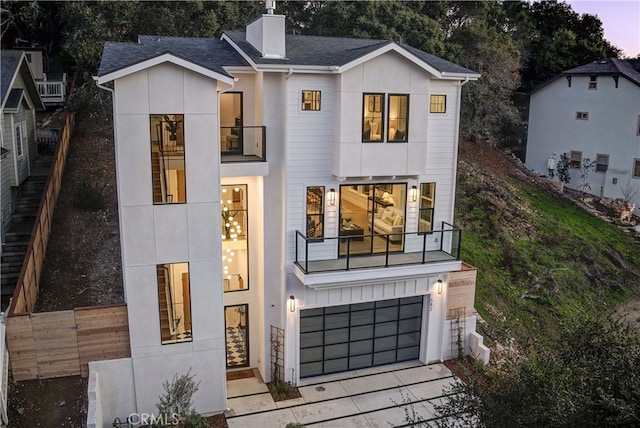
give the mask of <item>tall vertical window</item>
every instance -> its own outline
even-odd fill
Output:
[[[16,153],[18,158],[21,158],[23,155],[23,141],[24,129],[22,121],[21,123],[17,123],[15,126],[15,135]]]
[[[420,194],[419,219],[418,232],[428,232],[433,230],[433,219],[435,195],[435,183],[420,183]]]
[[[157,275],[159,310],[161,341],[163,345],[172,343],[187,342],[192,340],[191,306],[190,297],[189,274],[189,263],[173,263],[171,264],[161,264],[157,265]]]
[[[240,291],[249,289],[248,239],[247,185],[222,185],[221,190],[221,207],[222,246],[223,288],[224,292]]]
[[[387,141],[407,141],[408,127],[409,99],[409,95],[389,95],[388,108],[388,137]]]
[[[363,101],[363,122],[362,129],[363,131],[362,142],[381,142],[384,134],[384,123],[383,119],[384,115],[384,94],[364,94]]]
[[[446,95],[431,95],[430,98],[430,112],[433,113],[446,113]]]
[[[640,178],[640,159],[634,159],[633,172],[633,177],[636,178]]]
[[[324,193],[325,189],[324,186],[312,186],[307,187],[306,198],[306,206],[307,238],[320,239],[324,237]]]
[[[582,152],[580,151],[571,151],[570,154],[570,167],[579,169],[581,167],[582,159]]]
[[[597,89],[597,76],[590,76],[589,79],[589,83],[588,88],[591,89]]]
[[[151,115],[150,120],[153,199],[154,204],[179,203],[186,202],[185,154],[184,145],[184,117],[180,114],[167,114],[165,115]]]
[[[316,90],[302,90],[302,110],[315,111],[319,111],[321,104],[321,92]]]
[[[597,154],[596,158],[596,162],[595,171],[598,172],[606,172],[608,169],[609,159],[609,155],[599,154]]]
[[[636,128],[636,135],[639,135],[640,137],[640,116],[639,114]]]

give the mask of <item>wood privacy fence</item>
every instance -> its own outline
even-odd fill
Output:
[[[57,312],[24,314],[14,315],[7,318],[7,341],[14,380],[18,381],[79,375],[88,377],[88,362],[129,357],[130,351],[127,309],[126,304],[118,305],[82,308]]]
[[[61,187],[62,178],[66,162],[70,139],[75,119],[75,113],[69,113],[66,117],[56,152],[32,230],[30,241],[28,245],[10,306],[7,315],[30,313],[34,310],[39,288],[39,283],[51,229],[55,207]]]
[[[477,272],[478,269],[464,262],[463,261],[461,270],[450,273],[448,288],[448,302],[447,321],[455,318],[453,309],[464,309],[464,314],[459,314],[466,318],[473,316],[475,297],[475,291]]]

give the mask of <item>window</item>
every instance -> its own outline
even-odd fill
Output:
[[[596,164],[595,171],[598,172],[605,172],[608,170],[609,156],[610,155],[598,154],[596,156]]]
[[[588,112],[576,112],[576,119],[579,120],[588,120],[589,114]]]
[[[189,263],[173,263],[171,264],[161,264],[157,265],[157,275],[159,310],[161,341],[163,345],[167,344],[183,342],[188,342],[192,340],[191,311],[189,277]]]
[[[324,194],[325,188],[322,186],[313,186],[307,187],[306,198],[306,206],[307,238],[320,239],[324,237]]]
[[[167,114],[165,115],[151,115],[150,119],[153,198],[153,204],[180,203],[186,202],[185,156],[184,145],[184,119],[182,114]]]
[[[384,134],[384,123],[383,119],[384,115],[384,94],[364,94],[363,101],[363,123],[362,130],[363,134],[362,139],[363,142],[382,142],[382,137]]]
[[[24,130],[23,123],[17,123],[15,126],[15,137],[16,153],[18,158],[22,158],[23,156],[23,142]]]
[[[633,178],[640,178],[640,159],[634,159],[633,174]]]
[[[430,98],[430,112],[433,113],[445,113],[446,111],[446,95],[431,95]]]
[[[638,118],[636,130],[636,135],[639,135],[640,137],[640,116],[639,114]]]
[[[570,154],[570,167],[579,169],[581,167],[582,159],[582,152],[578,151],[571,151]]]
[[[419,219],[418,232],[428,232],[433,230],[433,218],[435,194],[435,183],[420,183],[420,192]]]
[[[408,139],[408,122],[409,100],[409,95],[389,95],[388,100],[388,108],[389,112],[388,123],[388,134],[387,141],[406,142]]]
[[[221,190],[221,215],[223,286],[223,292],[243,291],[249,289],[248,230],[247,189],[247,185],[222,185]]]
[[[227,368],[247,367],[249,364],[249,329],[248,314],[249,316],[248,304],[239,304],[241,305],[225,306],[224,308],[226,340],[226,364]]]
[[[321,91],[313,90],[302,90],[302,110],[311,111],[319,111],[321,104]]]
[[[589,84],[588,88],[591,89],[597,89],[597,76],[590,76],[589,80]]]

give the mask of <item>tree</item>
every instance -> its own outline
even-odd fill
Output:
[[[556,168],[557,175],[559,180],[564,184],[568,184],[571,180],[570,171],[570,167],[571,161],[569,155],[565,152],[560,155],[560,159],[557,163]]]
[[[466,383],[460,382],[448,390],[442,404],[434,406],[440,419],[439,426],[507,427],[574,426],[590,427],[613,426],[638,426],[640,422],[640,334],[627,324],[599,315],[574,319],[563,325],[560,336],[551,349],[544,349],[539,343],[520,359],[512,361],[506,368],[489,373],[467,372]],[[451,420],[446,418],[455,415]]]
[[[163,384],[164,393],[159,396],[159,401],[156,405],[161,427],[176,426],[188,428],[206,428],[208,425],[205,419],[192,408],[193,403],[192,398],[199,387],[199,382],[196,383],[190,369],[187,373],[179,376],[175,374],[171,383],[166,380]]]

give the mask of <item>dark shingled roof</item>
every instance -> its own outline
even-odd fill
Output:
[[[104,49],[98,75],[102,76],[156,57],[168,53],[226,76],[232,77],[222,68],[229,66],[246,66],[250,65],[226,41],[206,38],[191,38],[156,36],[140,36],[137,43],[106,42]],[[394,42],[386,40],[290,35],[285,35],[286,51],[286,58],[263,58],[260,52],[247,41],[245,32],[231,31],[223,33],[256,64],[263,65],[320,66],[342,66]],[[396,44],[440,72],[477,74],[473,71],[404,44]]]
[[[342,66],[385,46],[395,42],[387,40],[365,39],[336,37],[289,35],[285,35],[286,51],[286,59],[262,58],[261,53],[247,41],[245,32],[239,31],[230,31],[223,33],[228,37],[257,64],[263,65],[274,64],[320,66]],[[475,72],[405,44],[397,44],[432,67],[441,72],[476,74]]]
[[[19,105],[19,103],[22,98],[24,91],[22,88],[15,88],[10,90],[7,100],[5,104],[5,108],[12,109],[16,109]]]
[[[12,81],[16,73],[20,73],[31,101],[34,103],[36,110],[41,111],[45,109],[44,105],[38,91],[37,86],[30,71],[26,58],[21,61],[23,57],[23,51],[19,50],[2,50],[0,53],[0,99],[3,107],[17,95],[10,87]]]
[[[98,73],[99,77],[168,53],[222,75],[232,77],[221,67],[226,66],[249,66],[246,62],[229,44],[218,39],[204,38],[190,38],[158,36],[139,36],[139,43],[106,42],[104,48],[101,62]]]
[[[4,101],[11,82],[17,70],[22,55],[22,51],[14,50],[2,50],[0,54],[0,100]]]
[[[622,60],[615,58],[607,58],[609,59],[600,60],[571,69],[563,72],[562,75],[615,75],[623,75],[629,80],[640,86],[640,72],[633,67],[633,63],[629,60]]]

